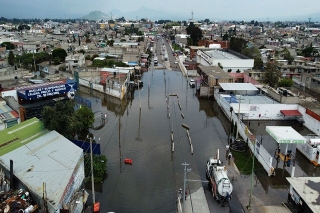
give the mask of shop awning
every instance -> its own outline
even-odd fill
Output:
[[[266,130],[270,135],[271,137],[275,139],[277,143],[288,143],[286,144],[295,143],[295,144],[302,143],[306,143],[306,138],[301,135],[295,130],[292,127],[288,126],[266,126]]]
[[[280,110],[281,113],[285,116],[302,116],[302,114],[297,110]]]

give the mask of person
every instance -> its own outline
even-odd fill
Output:
[[[232,153],[230,152],[229,151],[228,157],[229,161],[230,161],[232,157]]]
[[[226,148],[227,153],[229,150],[229,145],[227,143]]]
[[[179,194],[182,194],[182,189],[180,187],[179,192]]]
[[[278,154],[280,154],[280,149],[281,151],[280,143],[278,146]]]
[[[259,114],[259,121],[261,117],[261,114]]]

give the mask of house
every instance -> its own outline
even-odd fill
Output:
[[[73,55],[68,55],[65,59],[66,66],[68,70],[72,70],[74,69],[82,66],[85,65],[85,56],[82,54],[75,54]]]

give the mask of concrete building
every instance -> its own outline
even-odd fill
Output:
[[[320,177],[287,177],[287,179],[290,184],[290,188],[288,196],[288,203],[291,207],[293,209],[297,212],[302,213],[311,213],[320,212],[320,204],[318,200],[319,198],[320,184]]]
[[[38,119],[34,118],[6,130],[0,132],[1,143],[0,164],[11,188],[23,188],[28,190],[31,194],[33,199],[39,204],[39,208],[43,208],[43,195],[45,197],[47,208],[50,213],[58,212],[62,209],[69,209],[69,212],[81,212],[83,205],[81,197],[84,193],[78,193],[82,185],[84,178],[84,161],[83,150],[55,131],[49,131],[45,129],[42,123]],[[10,176],[10,167],[12,168],[12,172],[14,176]]]
[[[82,54],[77,54],[73,55],[68,55],[65,60],[66,66],[68,70],[71,70],[75,68],[80,67],[84,65],[85,65],[85,56]]]
[[[197,63],[201,65],[208,66],[222,66],[224,71],[233,73],[236,72],[241,72],[241,74],[244,70],[251,69],[252,69],[254,65],[254,59],[251,59],[243,55],[230,50],[226,51],[224,51],[220,49],[199,49],[197,52]]]

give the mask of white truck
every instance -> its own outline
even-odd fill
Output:
[[[297,145],[297,150],[301,152],[308,160],[316,166],[320,166],[320,159],[319,155],[320,151],[320,138],[309,138],[306,143],[298,144]]]

